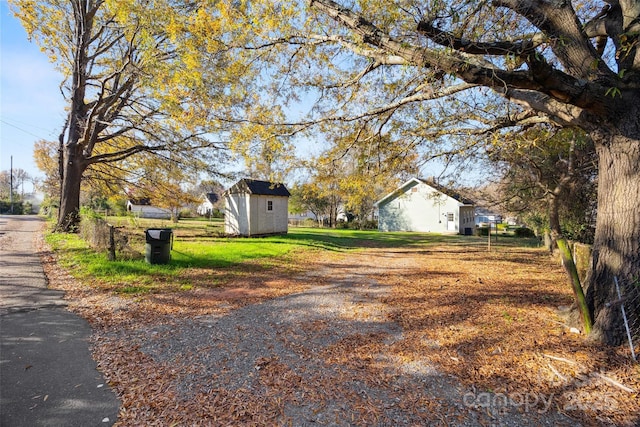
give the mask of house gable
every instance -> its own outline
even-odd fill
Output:
[[[473,220],[473,202],[462,197],[458,194],[432,182],[416,178],[413,178],[386,196],[379,200],[376,204],[379,210],[379,231],[453,232],[468,233],[467,228],[471,227]]]
[[[378,206],[385,204],[396,198],[401,197],[413,188],[417,188],[421,185],[428,187],[435,192],[438,192],[462,205],[474,205],[475,203],[469,199],[466,199],[457,192],[437,184],[432,181],[416,178],[412,178],[374,204]]]
[[[220,200],[220,196],[216,193],[205,193],[201,196],[202,202],[198,206],[196,210],[198,214],[203,215],[210,215],[213,211],[215,206]]]

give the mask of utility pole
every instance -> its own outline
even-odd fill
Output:
[[[10,156],[10,213],[13,214],[13,156]]]

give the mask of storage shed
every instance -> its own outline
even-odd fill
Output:
[[[283,184],[250,179],[242,179],[224,192],[223,196],[225,204],[225,232],[230,235],[243,236],[252,236],[288,233],[288,200],[290,193]]]

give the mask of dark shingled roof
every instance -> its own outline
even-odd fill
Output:
[[[129,199],[129,202],[134,205],[138,205],[149,206],[151,205],[151,201],[150,198],[139,198],[137,199]]]
[[[290,193],[282,183],[273,183],[268,181],[264,181],[249,179],[242,179],[228,189],[225,193],[229,194],[246,193],[258,195],[263,195],[282,196],[289,197]]]
[[[219,198],[218,194],[214,193],[206,193],[205,198],[212,204],[216,204],[214,203],[218,202]]]

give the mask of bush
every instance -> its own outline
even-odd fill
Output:
[[[6,200],[1,200],[0,203],[0,213],[5,214],[9,214],[12,210],[12,206],[10,202]],[[23,202],[13,202],[13,211],[12,213],[16,215],[20,215],[24,213],[24,209]]]
[[[82,209],[82,214],[80,226],[80,235],[85,242],[92,248],[97,251],[110,251],[110,230],[111,226],[107,221],[94,211],[90,209]],[[140,259],[143,257],[129,245],[130,236],[125,232],[118,228],[114,228],[114,236],[115,250],[119,259]]]
[[[489,227],[476,227],[475,231],[475,235],[478,236],[488,236],[489,234]]]
[[[336,224],[336,229],[340,229],[363,230],[377,230],[378,226],[378,222],[375,220],[366,220],[362,222],[355,220],[350,221],[338,221]]]
[[[520,237],[525,238],[535,237],[535,235],[534,231],[526,227],[519,227],[514,230],[514,234],[516,237]]]
[[[312,228],[319,227],[318,222],[319,221],[309,218],[305,218],[302,222],[302,226],[304,227],[308,227]]]
[[[191,209],[185,208],[186,209],[181,209],[178,215],[179,218],[182,219],[190,218],[194,218],[197,216],[196,215]]]
[[[568,221],[564,221],[562,225],[562,231],[565,236],[570,240],[576,241],[582,243],[589,244],[593,244],[595,233],[595,227],[585,224],[576,222]]]
[[[377,230],[378,228],[378,222],[375,220],[364,220],[360,225],[360,229],[363,230]]]

